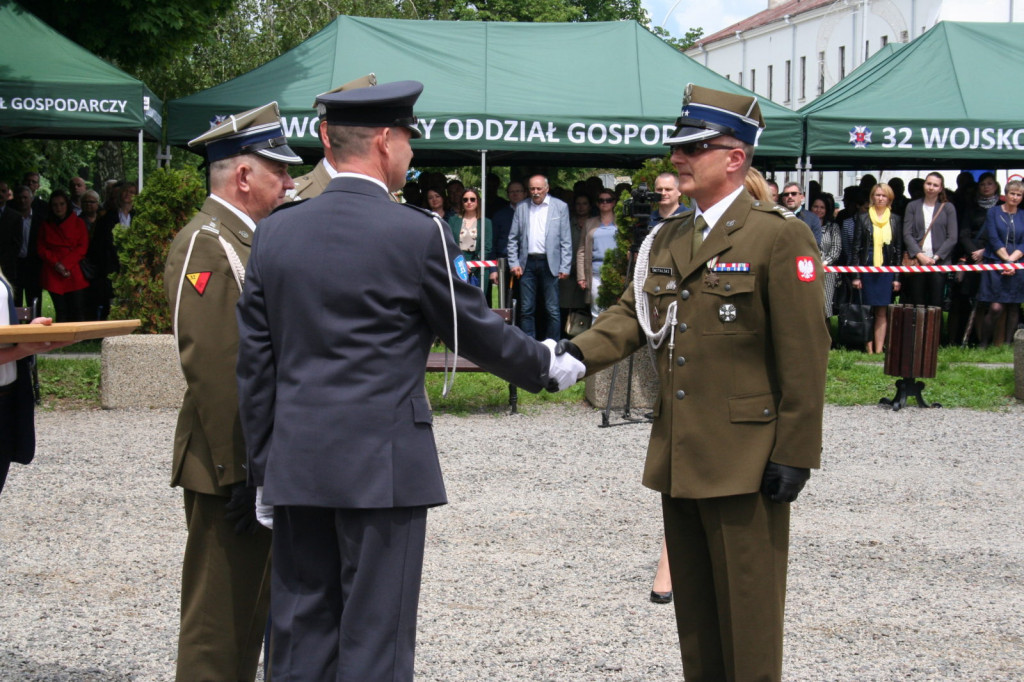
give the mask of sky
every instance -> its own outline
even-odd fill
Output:
[[[681,37],[691,28],[702,27],[705,35],[709,35],[768,8],[768,0],[720,0],[716,1],[702,0],[642,0],[643,7],[648,11],[652,26],[663,26],[675,37]]]

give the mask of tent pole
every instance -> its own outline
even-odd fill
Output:
[[[138,133],[138,191],[140,194],[143,190],[143,138],[144,132],[141,128]]]
[[[479,260],[485,260],[486,226],[485,218],[486,198],[486,162],[487,150],[480,150],[481,156],[481,184],[479,200],[478,241],[478,246]],[[488,274],[486,268],[480,267],[479,271],[480,287],[482,291],[486,291],[486,283]],[[491,305],[490,300],[487,306]]]

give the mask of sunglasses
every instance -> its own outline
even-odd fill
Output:
[[[476,197],[465,197],[461,199],[463,203],[474,203],[478,201]]]
[[[798,196],[802,194],[801,192],[796,192],[792,191],[790,192],[783,192],[778,196],[785,197]]]
[[[688,142],[686,143],[671,145],[670,148],[672,152],[679,152],[686,156],[696,156],[704,153],[705,151],[714,149],[725,150],[737,149],[736,147],[725,145],[702,142]]]
[[[607,204],[614,203],[614,199],[604,198],[601,198],[597,199],[596,203],[601,204]]]

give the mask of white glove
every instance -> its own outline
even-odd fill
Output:
[[[562,391],[574,385],[585,375],[586,369],[584,364],[568,353],[557,356],[555,352],[556,342],[551,339],[546,339],[542,342],[549,350],[551,355],[548,373],[549,378],[557,382],[557,390]]]
[[[265,527],[272,530],[273,528],[273,506],[263,504],[262,500],[263,488],[261,485],[256,488],[256,507],[255,511],[258,522]]]

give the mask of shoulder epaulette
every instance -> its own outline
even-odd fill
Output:
[[[405,203],[400,203],[400,205],[410,208],[430,218],[433,218],[434,214],[431,210],[426,208],[422,207],[407,202]],[[443,221],[443,217],[439,216]]]
[[[308,200],[300,198],[301,199],[297,199],[283,203],[272,210],[271,214],[293,207]]]
[[[753,201],[753,208],[761,212],[777,214],[785,219],[797,219],[795,215],[784,206],[770,202],[758,200]]]

